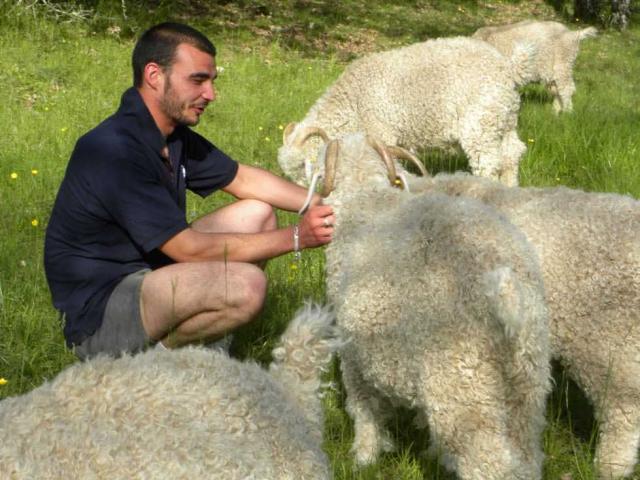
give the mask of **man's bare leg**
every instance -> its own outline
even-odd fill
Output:
[[[163,345],[170,348],[196,342],[207,342],[218,338],[253,319],[261,310],[266,294],[266,278],[262,270],[251,264],[221,261],[217,262],[201,262],[173,264],[148,273],[143,280],[141,296],[141,309],[143,325],[150,338],[162,341]],[[194,221],[190,227],[203,232],[230,232],[253,233],[277,228],[276,218],[272,208],[268,204],[254,200],[242,200],[221,208]]]
[[[266,276],[260,268],[252,264],[231,262],[196,262],[173,264],[148,273],[144,278],[141,295],[142,320],[146,333],[154,340],[162,340],[163,345],[170,348],[196,342],[205,342],[217,339],[226,333],[252,320],[261,310],[266,293]]]

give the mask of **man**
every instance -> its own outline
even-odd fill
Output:
[[[136,352],[157,341],[169,349],[195,342],[210,342],[254,318],[262,307],[266,292],[266,277],[259,265],[269,259],[298,249],[318,247],[331,241],[334,219],[332,209],[315,196],[311,207],[295,227],[277,228],[273,207],[296,212],[306,200],[306,190],[262,169],[237,163],[188,127],[197,124],[207,105],[215,99],[215,46],[194,28],[175,23],[165,23],[152,27],[141,36],[133,51],[134,86],[123,94],[119,111],[77,141],[54,205],[45,240],[45,268],[55,307],[65,316],[64,338],[82,360],[101,352],[117,355],[123,351]],[[185,217],[186,188],[204,196],[221,189],[240,200],[188,224]]]

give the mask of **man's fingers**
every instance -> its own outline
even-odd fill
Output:
[[[320,205],[311,208],[304,216],[300,224],[302,236],[305,247],[317,247],[328,243],[332,241],[334,230],[335,215],[333,213],[333,207],[326,205]]]
[[[314,213],[321,217],[322,217],[333,214],[333,208],[329,205],[317,205],[319,206],[312,207],[309,211]]]
[[[322,223],[321,225],[326,228],[332,228],[334,225],[335,220],[335,216],[331,215],[329,215],[322,218]]]

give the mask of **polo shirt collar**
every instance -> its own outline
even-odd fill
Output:
[[[124,92],[121,99],[121,103],[117,114],[127,117],[133,117],[136,121],[139,130],[138,134],[141,141],[145,143],[160,155],[166,144],[166,141],[145,104],[139,92],[135,87],[131,87]]]

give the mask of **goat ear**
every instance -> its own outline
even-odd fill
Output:
[[[285,128],[283,132],[283,145],[287,145],[287,138],[291,135],[297,124],[294,122],[290,122]]]

